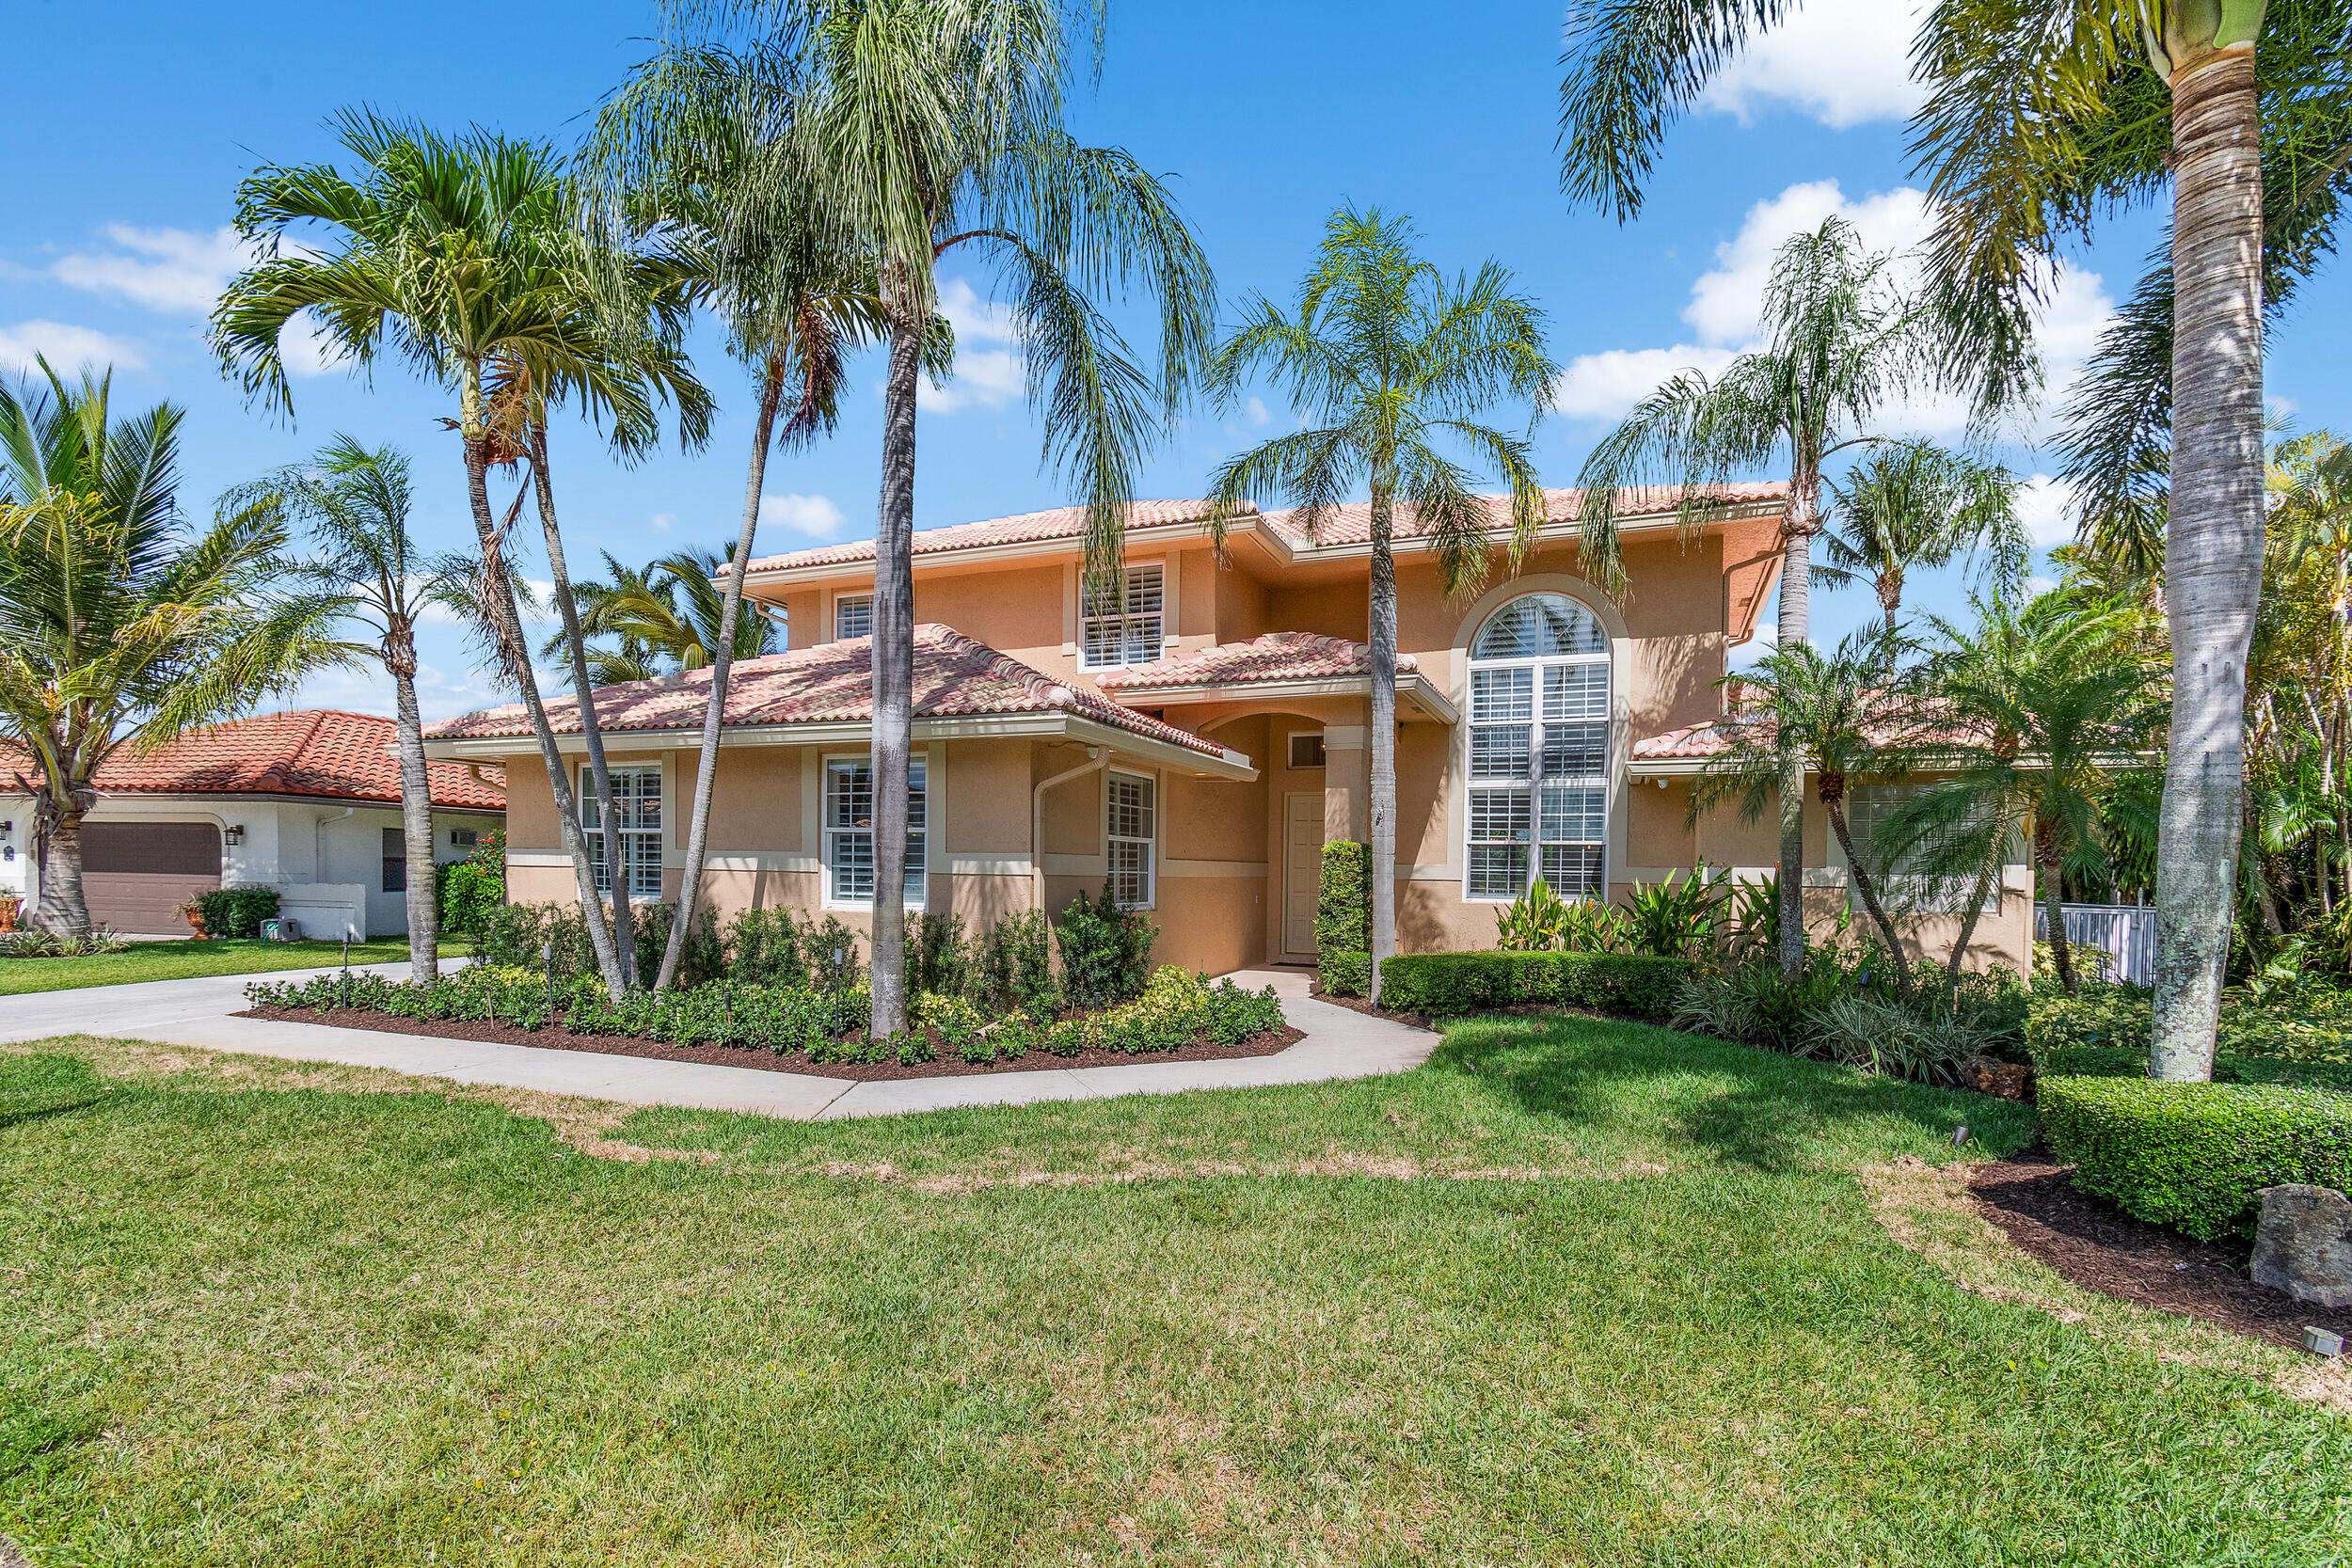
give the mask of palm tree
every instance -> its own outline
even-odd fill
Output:
[[[618,651],[590,644],[590,675],[599,684],[712,668],[720,659],[713,650],[723,648],[729,660],[762,657],[777,650],[777,623],[760,607],[737,620],[732,638],[722,641],[726,597],[717,584],[729,571],[728,561],[718,553],[690,549],[674,552],[639,568],[628,567],[606,551],[603,559],[612,581],[576,584],[583,636],[618,638]],[[560,632],[542,645],[543,657],[558,653],[562,640]]]
[[[905,1027],[904,908],[913,651],[912,540],[918,376],[934,350],[938,265],[962,255],[993,264],[1015,301],[1023,356],[1048,461],[1071,476],[1087,507],[1088,579],[1105,590],[1115,582],[1135,470],[1157,426],[1173,417],[1211,346],[1216,299],[1212,271],[1165,186],[1120,149],[1081,147],[1063,127],[1070,10],[1057,0],[802,0],[790,5],[715,0],[703,10],[753,20],[781,14],[787,24],[763,57],[792,63],[790,149],[766,178],[803,194],[835,249],[871,261],[889,347],[883,391],[882,478],[877,515],[873,657],[874,900],[872,926],[873,1029],[884,1035]],[[1143,367],[1096,301],[1139,282],[1157,307],[1157,368]]]
[[[2272,458],[2270,487],[2276,502],[2269,521],[2280,570],[2291,579],[2315,574],[2321,583],[2328,636],[2316,673],[2306,660],[2296,689],[2318,754],[2317,795],[2332,802],[2344,788],[2352,756],[2352,447],[2324,430],[2280,443]],[[2334,903],[2326,837],[2316,838],[2315,881],[2323,913],[2330,912]],[[2328,810],[2347,878],[2352,878],[2352,822],[2333,804]],[[2344,893],[2352,900],[2352,882]]]
[[[346,434],[330,442],[308,464],[282,469],[244,491],[250,501],[275,505],[308,526],[315,553],[295,563],[289,576],[315,586],[339,618],[363,625],[377,635],[370,653],[380,661],[394,685],[406,868],[405,895],[412,982],[424,984],[437,977],[437,905],[431,794],[414,676],[419,669],[414,628],[427,606],[460,590],[444,562],[421,558],[408,530],[412,502],[408,458],[393,446],[371,449]]]
[[[1703,486],[1783,458],[1789,473],[1788,505],[1782,527],[1777,641],[1782,650],[1802,646],[1808,636],[1810,546],[1820,526],[1824,466],[1838,452],[1883,442],[1869,428],[1883,408],[1909,391],[1943,384],[1940,331],[1931,314],[1893,287],[1885,257],[1867,255],[1851,225],[1836,216],[1785,243],[1775,261],[1762,308],[1769,343],[1739,356],[1713,380],[1694,370],[1681,372],[1647,396],[1588,456],[1580,478],[1584,573],[1613,593],[1624,587],[1615,520],[1621,486],[1654,483],[1678,486],[1678,517],[1685,531],[1697,530],[1713,512]],[[1782,966],[1792,976],[1802,969],[1804,939],[1802,901],[1804,788],[1801,762],[1792,751],[1785,759],[1779,808]]]
[[[1876,593],[1890,639],[1898,634],[1901,595],[1910,571],[1939,567],[1982,551],[1987,571],[1999,592],[2013,593],[2023,582],[2032,547],[2012,504],[2016,482],[2008,469],[1922,441],[1912,441],[1871,452],[1855,464],[1843,480],[1829,482],[1832,522],[1822,535],[1827,562],[1812,570],[1823,582],[1838,586],[1867,576]]]
[[[1764,697],[1770,717],[1724,721],[1725,747],[1695,783],[1690,802],[1692,822],[1722,803],[1734,802],[1746,821],[1756,821],[1787,795],[1786,779],[1792,758],[1799,777],[1815,774],[1818,797],[1845,856],[1857,895],[1889,952],[1899,991],[1908,998],[1913,987],[1908,961],[1870,865],[1854,843],[1846,810],[1851,784],[1864,779],[1897,780],[1910,771],[1919,740],[1918,690],[1915,673],[1899,666],[1901,645],[1875,628],[1851,634],[1827,655],[1804,641],[1781,644],[1735,680]]]
[[[341,141],[361,167],[356,178],[330,165],[262,167],[239,187],[238,230],[272,252],[230,281],[213,315],[213,341],[224,370],[266,405],[292,412],[280,335],[302,313],[358,368],[370,369],[388,347],[455,393],[468,491],[481,557],[482,615],[537,736],[599,968],[613,996],[625,990],[625,971],[580,832],[579,806],[542,703],[506,561],[506,531],[488,501],[490,467],[532,456],[546,531],[555,536],[543,445],[545,404],[577,399],[630,451],[649,444],[657,425],[656,394],[667,392],[691,422],[697,407],[675,348],[639,333],[646,315],[614,310],[606,297],[612,267],[580,232],[575,191],[547,149],[478,131],[454,138],[354,111],[337,119]],[[612,811],[606,808],[606,862],[626,889]],[[286,238],[315,227],[332,248],[287,248]],[[609,807],[610,788],[597,768],[595,788]],[[594,714],[582,705],[583,729],[593,734]]]
[[[91,927],[82,885],[80,836],[100,767],[121,748],[149,752],[196,725],[233,716],[347,655],[331,638],[332,601],[286,591],[278,553],[287,537],[280,511],[267,504],[226,505],[209,529],[183,528],[176,499],[180,408],[164,403],[127,421],[112,419],[109,377],[87,377],[71,388],[41,360],[46,388],[0,388],[0,739],[29,755],[32,776],[17,781],[32,796],[40,893],[34,923],[59,935],[87,936]]]
[[[1881,832],[1892,854],[1915,859],[1928,885],[1968,887],[1963,927],[1949,962],[1953,984],[1982,904],[1992,895],[2009,846],[2021,840],[2029,847],[2045,909],[2055,968],[2068,991],[2077,988],[2062,919],[2063,878],[2105,875],[2109,860],[2099,824],[2102,802],[2136,769],[2156,717],[2148,698],[2155,673],[2119,641],[2129,617],[2060,589],[2019,608],[2003,599],[1979,602],[1977,626],[1936,620],[1942,644],[1932,658],[1929,682],[1937,717],[1933,764],[1940,773],[1891,813]]]
[[[1536,415],[1549,405],[1556,368],[1545,354],[1541,309],[1511,290],[1511,276],[1495,261],[1449,284],[1434,266],[1413,255],[1408,223],[1346,208],[1332,213],[1317,263],[1301,285],[1295,313],[1257,297],[1211,364],[1210,384],[1229,401],[1250,372],[1269,368],[1316,423],[1225,461],[1211,483],[1212,521],[1219,539],[1245,501],[1292,498],[1310,538],[1357,483],[1369,487],[1373,557],[1370,577],[1372,999],[1380,998],[1380,962],[1393,951],[1395,926],[1395,685],[1398,627],[1392,542],[1397,504],[1436,553],[1449,594],[1476,582],[1486,570],[1490,516],[1465,467],[1443,449],[1467,449],[1510,484],[1514,557],[1532,541],[1544,517],[1529,438],[1494,430],[1469,418],[1502,395],[1526,400]]]

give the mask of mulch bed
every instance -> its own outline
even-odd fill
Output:
[[[1434,1032],[1439,1028],[1438,1022],[1425,1015],[1402,1012],[1374,1006],[1365,997],[1332,995],[1314,986],[1309,992],[1313,999],[1372,1017],[1378,1018]]]
[[[932,1062],[914,1065],[809,1062],[804,1054],[738,1046],[676,1044],[625,1036],[577,1035],[558,1025],[533,1031],[483,1022],[405,1019],[369,1010],[332,1008],[324,1011],[263,1006],[238,1012],[239,1017],[458,1039],[776,1071],[861,1082],[996,1074],[1156,1063],[1248,1058],[1275,1054],[1304,1037],[1304,1032],[1288,1026],[1228,1048],[1202,1038],[1178,1051],[1142,1053],[1090,1049],[1068,1057],[1034,1051],[1016,1060],[973,1065],[946,1050]]]
[[[2310,1323],[2352,1337],[2352,1314],[2301,1303],[2286,1293],[2257,1284],[2248,1275],[2251,1244],[2233,1239],[2199,1243],[2164,1227],[2133,1218],[2105,1200],[2074,1189],[2069,1172],[2045,1148],[2037,1147],[2010,1159],[1978,1166],[1970,1186],[1981,1212],[2015,1244],[2078,1286],[2139,1306],[2182,1315],[2286,1348],[2301,1349],[2301,1328]]]

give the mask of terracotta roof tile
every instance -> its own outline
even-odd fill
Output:
[[[918,531],[913,535],[912,551],[916,556],[1007,545],[1080,538],[1084,533],[1086,508],[1066,507]],[[750,568],[754,573],[830,565],[849,565],[874,560],[875,545],[871,539],[754,559]],[[1198,499],[1136,500],[1130,507],[1129,527],[1145,528],[1198,522],[1206,518],[1209,502]]]
[[[1040,672],[944,626],[926,624],[914,628],[914,713],[916,718],[1060,712],[1216,757],[1225,753],[1219,744],[1113,704],[1095,693],[1065,688]],[[729,726],[871,721],[871,638],[861,638],[738,662],[731,673],[724,722]],[[679,729],[699,726],[708,701],[710,672],[705,669],[668,678],[599,688],[593,693],[601,729],[607,732]],[[429,725],[428,736],[442,739],[525,736],[531,732],[521,705],[510,705]],[[578,700],[568,696],[547,702],[550,724],[559,734],[579,732]]]
[[[106,794],[279,794],[397,803],[401,800],[396,724],[392,719],[336,710],[291,710],[215,724],[196,730],[145,756],[120,748],[100,768],[95,783]],[[427,763],[433,803],[448,809],[504,810],[502,788],[477,779],[464,763]],[[31,766],[25,752],[0,747],[0,779],[13,779]]]
[[[1349,502],[1324,510],[1311,545],[1317,547],[1367,543],[1370,539],[1371,511],[1369,502]],[[1779,502],[1787,498],[1786,483],[1766,483],[1700,486],[1697,492],[1709,499],[1732,505]],[[1620,511],[1657,512],[1675,506],[1681,491],[1670,485],[1621,492]],[[1542,489],[1545,518],[1551,522],[1574,521],[1581,515],[1584,492],[1580,489]],[[1264,522],[1296,547],[1311,546],[1300,510],[1295,509],[1264,514]],[[1486,509],[1489,531],[1507,531],[1511,524],[1509,496],[1492,495],[1478,498]],[[1395,531],[1399,538],[1415,538],[1421,531],[1400,509]]]
[[[1276,632],[1247,641],[1221,644],[1176,657],[1104,673],[1097,683],[1107,690],[1336,678],[1367,675],[1371,669],[1369,647],[1347,640],[1305,632]],[[1417,672],[1417,662],[1410,654],[1398,657],[1399,673]]]

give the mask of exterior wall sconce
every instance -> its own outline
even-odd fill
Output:
[[[244,842],[245,834],[244,827],[240,824],[228,826],[224,832],[224,842],[230,846],[239,846]]]

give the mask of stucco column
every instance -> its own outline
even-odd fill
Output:
[[[1367,843],[1369,832],[1369,800],[1370,758],[1367,730],[1363,725],[1327,725],[1323,732],[1326,754],[1325,824],[1327,842],[1343,840]]]

